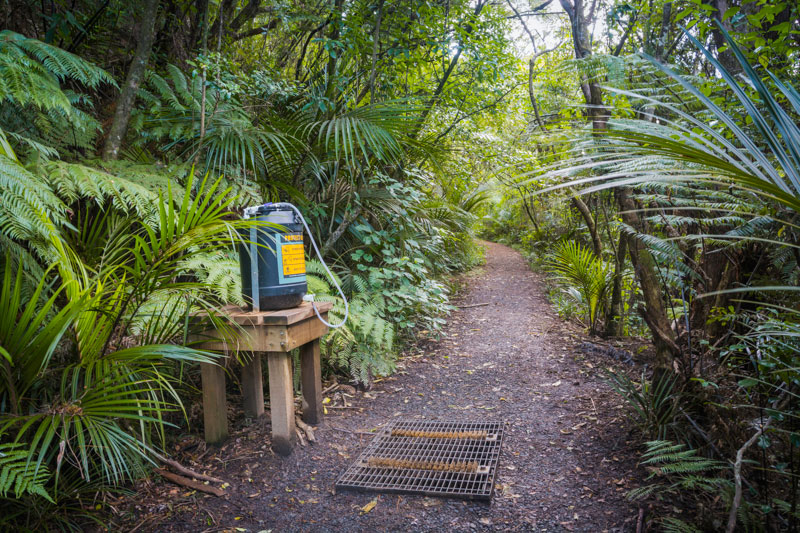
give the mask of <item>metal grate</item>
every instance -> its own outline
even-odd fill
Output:
[[[480,500],[491,499],[503,435],[503,423],[412,421],[395,421],[378,434],[359,457],[337,481],[336,488],[372,491],[418,494]]]

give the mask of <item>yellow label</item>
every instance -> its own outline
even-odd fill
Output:
[[[281,251],[283,271],[283,275],[286,276],[304,274],[306,271],[304,256],[304,248],[303,244],[284,244]]]

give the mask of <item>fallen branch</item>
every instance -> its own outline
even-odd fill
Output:
[[[478,307],[491,305],[490,304],[490,302],[487,302],[483,303],[465,305],[459,305],[455,307],[462,309]]]
[[[194,478],[200,480],[218,483],[226,483],[222,480],[205,474],[199,473],[185,467],[176,461],[165,457],[155,452],[153,452],[154,457],[164,464],[171,467],[180,473]]]
[[[305,447],[306,445],[305,439],[301,430],[297,427],[296,426],[295,431],[297,436],[300,444],[301,444],[301,446]]]
[[[300,428],[305,434],[309,442],[313,444],[317,442],[315,436],[313,429],[309,425],[302,421],[301,417],[295,416],[296,426]]]
[[[642,533],[643,529],[644,515],[645,511],[643,507],[639,507],[638,516],[637,520],[636,533]]]
[[[221,498],[225,493],[223,490],[210,485],[206,485],[197,481],[175,474],[164,469],[154,469],[162,477],[176,484],[190,488],[199,491],[211,494]]]
[[[321,392],[321,395],[324,395],[334,390],[338,387],[339,387],[339,383],[335,383],[325,389]]]

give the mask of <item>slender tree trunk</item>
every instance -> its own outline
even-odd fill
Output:
[[[332,22],[329,35],[330,41],[338,41],[340,35],[342,20],[342,12],[343,0],[334,0],[333,5]],[[329,55],[327,67],[327,84],[326,93],[327,97],[332,99],[335,94],[337,60],[339,53]]]
[[[676,344],[663,301],[654,258],[643,244],[635,237],[628,237],[627,242],[633,267],[642,292],[646,307],[642,315],[653,335],[657,358],[657,365],[664,368],[671,367],[673,357],[679,355],[680,350]],[[587,22],[584,16],[584,0],[558,0],[570,19],[576,58],[581,59],[590,57],[592,53],[588,41]],[[583,78],[582,89],[594,131],[600,131],[605,129],[608,116],[604,106],[602,92],[597,82]],[[615,194],[624,223],[640,230],[646,230],[646,226],[635,211],[637,206],[626,188],[617,188]]]
[[[379,0],[376,17],[375,25],[373,35],[373,46],[371,64],[371,72],[369,82],[370,103],[374,103],[374,93],[377,70],[377,60],[380,42],[380,30],[385,0]]]
[[[611,301],[605,321],[605,334],[607,337],[616,336],[622,336],[623,331],[622,310],[622,276],[626,260],[628,239],[624,232],[620,232],[615,261],[615,268],[611,296]]]
[[[200,115],[200,131],[199,140],[193,160],[193,165],[195,170],[199,164],[206,130],[206,102],[207,90],[206,83],[207,79],[208,39],[209,2],[207,0],[204,5],[205,11],[203,17],[202,49],[204,54],[203,65],[201,71],[201,92]]]
[[[322,247],[319,254],[324,257],[333,247],[349,227],[358,217],[362,211],[362,207],[358,206],[344,216],[342,221],[335,231],[331,234]]]
[[[642,243],[634,236],[627,236],[628,245],[631,261],[638,281],[642,291],[645,307],[641,314],[652,333],[656,350],[656,363],[658,367],[665,368],[671,367],[673,359],[681,353],[675,342],[675,337],[670,325],[661,293],[661,288],[657,274],[655,261],[652,255]],[[646,227],[635,212],[637,206],[631,197],[627,188],[619,188],[614,191],[620,208],[623,222],[632,227],[646,231]]]
[[[598,259],[602,259],[602,244],[597,229],[595,220],[589,208],[583,200],[577,196],[573,196],[572,201],[573,205],[578,209],[584,220],[590,235],[593,247],[593,250]]]
[[[145,0],[140,27],[138,44],[124,84],[117,102],[113,120],[104,147],[102,156],[104,160],[114,160],[118,158],[120,148],[126,132],[138,90],[148,62],[155,36],[155,27],[159,3],[158,0]]]
[[[460,43],[458,49],[450,61],[447,68],[444,72],[436,88],[426,104],[422,112],[415,132],[413,137],[417,137],[432,109],[436,101],[442,93],[450,76],[454,70],[460,58],[463,48]],[[473,16],[477,18],[487,3],[487,0],[478,0],[473,12]],[[474,25],[467,21],[464,32],[465,36],[469,36],[474,30]]]

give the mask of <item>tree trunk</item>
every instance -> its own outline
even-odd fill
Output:
[[[718,53],[718,61],[732,74],[740,73],[742,69],[732,50],[728,49],[723,33],[716,24],[711,24],[711,29],[714,43]],[[713,10],[711,14],[712,18],[716,21],[728,32],[732,32],[732,27],[729,20],[723,20],[723,16],[729,7],[727,0],[706,0],[702,3],[712,6]],[[720,51],[723,47],[725,50]]]
[[[376,17],[375,25],[373,35],[373,46],[371,64],[371,72],[369,80],[369,84],[370,104],[374,103],[374,93],[377,70],[377,59],[379,50],[380,38],[380,30],[385,0],[379,0]]]
[[[622,336],[623,332],[622,307],[622,276],[626,261],[628,238],[621,230],[615,260],[615,269],[612,288],[611,301],[605,320],[605,334],[607,337],[618,336]]]
[[[327,78],[326,96],[332,100],[335,96],[337,58],[340,56],[338,52],[329,55],[328,63],[326,68]],[[343,0],[334,0],[332,18],[332,22],[329,36],[329,40],[334,41],[338,41],[340,34],[342,22],[342,12]]]
[[[413,138],[417,137],[424,126],[424,124],[433,108],[436,101],[443,92],[448,80],[459,60],[463,49],[463,47],[460,43],[456,52],[453,56],[447,68],[444,72],[436,88],[431,96],[428,100],[421,114],[416,130],[412,136]],[[477,18],[487,3],[487,0],[478,0],[473,12],[473,17]],[[464,35],[468,37],[474,30],[474,26],[470,21],[465,24]]]
[[[643,295],[645,306],[642,316],[652,333],[656,352],[656,367],[671,368],[673,358],[680,354],[680,350],[676,344],[674,334],[671,328],[662,297],[660,285],[653,256],[641,242],[633,236],[628,236],[627,240],[632,264]],[[637,205],[630,196],[628,188],[616,188],[615,193],[624,223],[641,231],[646,231],[646,225],[635,212]]]
[[[602,244],[597,229],[595,220],[591,213],[589,208],[581,198],[573,195],[572,200],[573,205],[578,209],[584,220],[591,237],[594,252],[598,259],[602,259]]]
[[[342,221],[336,230],[331,234],[322,247],[319,254],[323,257],[332,249],[335,244],[348,228],[358,217],[361,213],[363,207],[359,206],[352,211],[351,211],[344,216]]]
[[[632,237],[628,237],[628,246],[632,264],[642,291],[646,307],[643,316],[653,335],[657,358],[657,365],[665,368],[671,366],[673,357],[679,354],[680,350],[675,343],[662,297],[654,258],[642,243]],[[592,53],[588,43],[587,22],[583,13],[583,0],[559,0],[570,20],[576,57],[580,59],[589,57]],[[596,132],[605,129],[608,116],[603,103],[602,91],[597,83],[584,77],[581,86],[588,109],[588,115]],[[624,223],[641,231],[647,228],[635,211],[637,206],[625,188],[617,188],[615,194]]]
[[[112,123],[105,144],[102,156],[104,160],[116,160],[126,132],[138,90],[148,62],[155,36],[155,26],[159,4],[158,0],[145,0],[140,27],[139,40],[135,53],[117,103]]]

